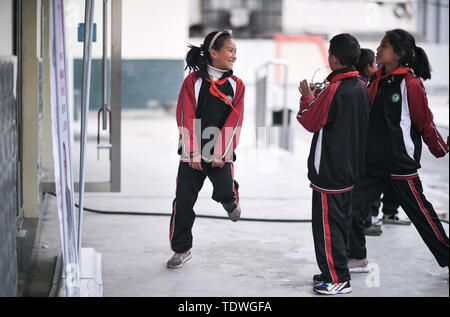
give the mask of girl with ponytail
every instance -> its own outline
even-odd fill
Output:
[[[200,46],[189,45],[189,50],[186,56],[186,68],[190,73],[183,82],[179,96],[176,115],[179,131],[179,150],[180,160],[177,178],[176,197],[173,202],[169,236],[171,247],[175,253],[167,263],[167,268],[180,268],[191,258],[192,236],[192,228],[195,217],[193,208],[204,181],[208,176],[213,185],[212,199],[219,202],[227,212],[229,218],[234,222],[239,220],[241,211],[239,203],[238,189],[239,185],[234,179],[234,162],[236,158],[234,151],[238,144],[244,113],[244,97],[245,87],[242,81],[233,74],[233,66],[236,59],[236,45],[232,38],[230,30],[214,31],[207,35]]]
[[[444,267],[449,265],[449,239],[431,203],[429,203],[424,195],[420,178],[417,170],[421,167],[420,162],[423,141],[435,157],[444,157],[450,149],[439,133],[433,121],[422,80],[431,79],[431,70],[427,56],[422,48],[416,46],[414,37],[403,29],[394,29],[386,33],[377,50],[376,62],[382,65],[369,80],[368,85],[370,100],[369,124],[366,157],[366,172],[354,194],[354,209],[353,230],[350,257],[360,260],[366,259],[366,253],[363,220],[367,218],[365,206],[370,206],[389,185],[397,200],[418,231],[440,266]]]

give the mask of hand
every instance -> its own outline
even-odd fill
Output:
[[[203,169],[201,163],[201,156],[202,155],[198,154],[192,157],[188,164],[190,165],[188,166],[196,170],[203,171]]]
[[[310,86],[307,80],[302,80],[304,81],[301,81],[298,88],[300,93],[304,96],[314,96],[315,92],[316,92],[317,88],[314,88],[312,91]]]
[[[215,157],[213,157],[211,166],[213,167],[217,167],[222,168],[224,166],[225,162],[220,159],[219,159]]]

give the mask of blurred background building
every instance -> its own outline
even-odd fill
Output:
[[[282,76],[283,69],[275,67],[270,79],[272,84],[268,97],[268,112],[281,108],[287,99],[287,106],[295,112],[299,97],[297,86],[301,78],[309,79],[319,69],[316,79],[323,79],[328,72],[326,59],[329,39],[335,34],[346,32],[356,35],[362,46],[375,51],[386,30],[401,27],[411,32],[428,54],[433,69],[432,80],[425,82],[429,97],[442,103],[448,108],[449,82],[449,0],[443,0],[220,0],[126,0],[121,2],[121,31],[122,109],[162,109],[173,110],[185,75],[184,60],[188,43],[199,45],[206,34],[216,29],[231,28],[237,45],[237,59],[233,72],[246,83],[246,118],[255,117],[257,72],[268,62],[281,61],[288,67],[287,77]],[[21,296],[30,263],[31,250],[40,218],[42,192],[52,180],[48,41],[49,19],[49,0],[1,0],[0,5],[0,257],[0,296]],[[74,168],[76,176],[78,125],[81,97],[81,83],[83,43],[78,40],[78,27],[84,20],[84,0],[65,0],[66,50],[68,61],[71,108],[73,120]],[[101,97],[102,19],[102,1],[95,1],[96,40],[93,45],[90,115],[90,151],[96,152],[97,112],[102,103]],[[93,162],[87,173],[87,181],[108,182],[111,169],[109,151],[102,151],[98,163]],[[111,97],[111,71],[108,75],[108,98]],[[108,45],[108,65],[111,66],[111,49]],[[282,78],[287,78],[287,97],[283,85]],[[111,3],[120,0],[109,0],[107,10],[111,11]],[[108,28],[115,22],[109,19]]]

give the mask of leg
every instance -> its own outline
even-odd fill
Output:
[[[213,186],[213,192],[212,199],[220,203],[225,204],[235,203],[238,204],[239,200],[239,196],[238,191],[239,185],[234,179],[234,168],[233,163],[227,163],[221,168],[215,168],[208,166],[206,169],[206,173],[211,182]]]
[[[398,199],[395,199],[395,196],[391,187],[392,186],[387,186],[384,192],[383,193],[383,197],[382,202],[383,200],[383,206],[382,210],[384,215],[396,215],[398,212],[398,208],[400,204],[398,203]]]
[[[367,257],[366,243],[364,231],[364,223],[367,218],[366,212],[367,206],[371,206],[380,196],[386,184],[382,178],[368,174],[365,174],[360,180],[359,184],[355,188],[353,192],[353,213],[352,228],[350,236],[350,247],[349,258],[354,259],[363,259]]]
[[[349,234],[351,223],[351,197],[352,193],[350,192],[339,194],[328,194],[316,191],[313,191],[312,225],[315,249],[317,262],[323,276],[324,281],[328,283],[341,283],[350,280],[350,275],[347,264],[348,259],[347,256],[349,240]]]
[[[206,176],[203,172],[190,168],[186,162],[180,162],[177,179],[176,196],[175,200],[173,202],[172,214],[170,222],[170,232],[169,237],[172,250],[177,253],[185,252],[191,248],[193,239],[191,230],[195,219],[195,214],[193,208],[197,199],[198,194],[202,187]]]
[[[449,266],[449,240],[441,223],[437,216],[431,203],[429,203],[423,193],[422,185],[419,176],[416,175],[412,177],[406,177],[402,179],[392,179],[391,182],[394,193],[403,209],[410,219],[418,231],[423,240],[434,256],[441,267]]]
[[[377,199],[372,205],[371,210],[371,215],[369,216],[373,217],[377,217],[379,213],[379,209],[381,204],[381,199]]]
[[[211,181],[213,185],[213,193],[212,198],[216,201],[222,204],[222,205],[227,212],[229,218],[234,222],[239,221],[241,213],[241,209],[239,205],[239,196],[238,191],[239,185],[234,179],[234,168],[233,163],[227,163],[221,168],[214,168],[210,166],[206,168],[206,172],[208,177]]]

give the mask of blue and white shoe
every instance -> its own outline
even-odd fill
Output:
[[[324,282],[315,286],[314,285],[313,291],[319,294],[327,295],[346,294],[351,292],[352,290],[350,283],[350,281],[345,281],[347,282],[337,283],[328,283]]]

